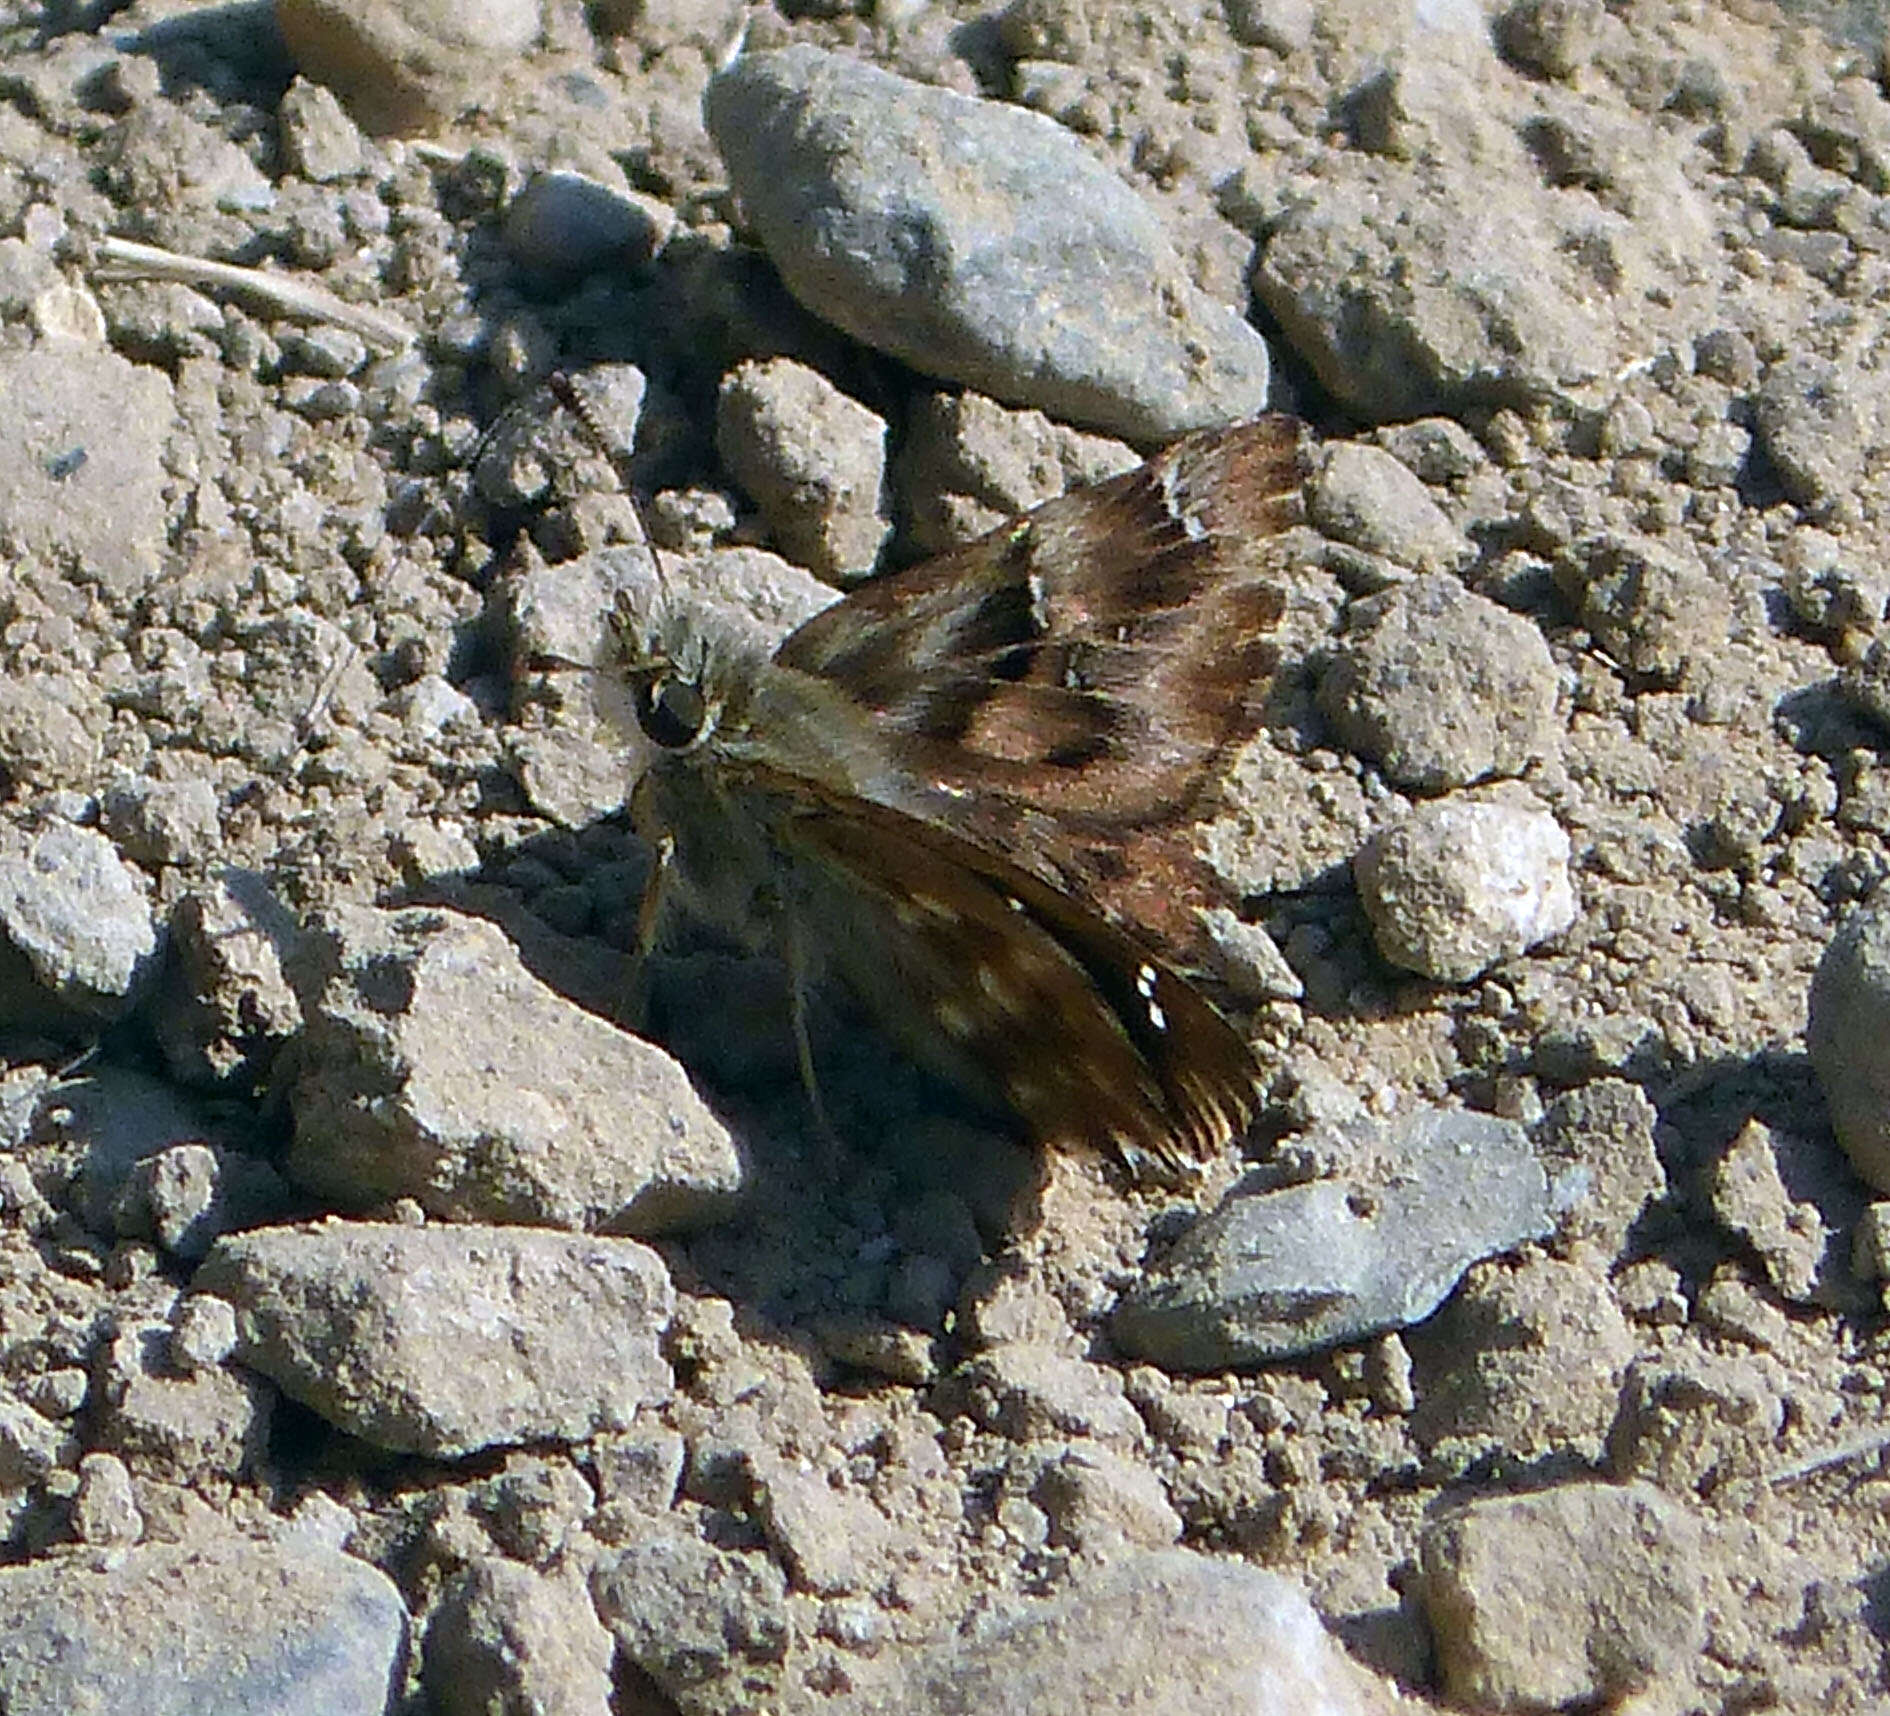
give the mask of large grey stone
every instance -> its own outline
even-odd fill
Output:
[[[1277,1574],[1180,1550],[1138,1556],[1053,1602],[1010,1612],[967,1641],[947,1644],[921,1657],[887,1688],[832,1704],[832,1716],[950,1716],[974,1710],[982,1716],[1090,1716],[1097,1711],[1168,1716],[1387,1716],[1401,1706],[1393,1689],[1351,1661],[1327,1632],[1300,1587]]]
[[[706,120],[753,226],[789,288],[812,312],[927,374],[1143,443],[1259,413],[1266,403],[1270,367],[1265,342],[1235,310],[1195,288],[1154,211],[1060,127],[1040,115],[913,82],[854,59],[800,45],[740,58],[709,85]]]
[[[732,1139],[669,1055],[569,1002],[526,970],[513,944],[491,923],[444,910],[342,907],[312,929],[293,970],[307,1023],[293,1093],[295,1134],[286,1165],[299,1183],[353,1210],[408,1196],[443,1218],[648,1233],[702,1225],[725,1216],[742,1174]]]

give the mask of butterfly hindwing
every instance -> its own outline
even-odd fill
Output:
[[[829,943],[834,962],[881,1014],[916,1059],[1016,1110],[1034,1136],[1049,1144],[1107,1146],[1138,1174],[1175,1175],[1187,1159],[1211,1155],[1242,1130],[1255,1113],[1256,1065],[1244,1040],[1190,985],[1081,901],[943,829],[880,806],[837,806],[810,796],[799,783],[784,783],[777,837],[783,849],[844,893],[817,901],[822,917],[847,923],[847,935]]]

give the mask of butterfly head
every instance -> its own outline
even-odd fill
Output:
[[[651,588],[620,598],[615,618],[622,670],[630,691],[631,706],[642,735],[661,751],[674,754],[692,753],[712,740],[732,699],[740,695],[745,654],[750,652],[734,626],[704,608],[677,601],[666,588]]]
[[[710,726],[711,710],[700,683],[680,673],[673,664],[662,663],[633,678],[633,704],[639,725],[647,738],[665,750],[684,751],[699,743]]]

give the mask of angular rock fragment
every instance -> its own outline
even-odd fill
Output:
[[[1422,1598],[1437,1643],[1447,1697],[1469,1709],[1547,1709],[1614,1701],[1683,1675],[1706,1641],[1700,1527],[1682,1505],[1647,1484],[1572,1483],[1531,1495],[1482,1499],[1429,1521],[1421,1544]]]
[[[1469,1111],[1437,1111],[1353,1128],[1355,1146],[1368,1140],[1384,1171],[1372,1181],[1326,1179],[1270,1191],[1234,1194],[1186,1234],[1119,1306],[1111,1330],[1123,1350],[1171,1369],[1212,1370],[1304,1354],[1428,1317],[1474,1261],[1550,1232],[1553,1220],[1546,1176],[1516,1123]]]
[[[1277,1574],[1180,1550],[1135,1556],[1049,1603],[1021,1607],[967,1641],[943,1645],[920,1657],[888,1690],[832,1703],[833,1716],[950,1716],[973,1710],[984,1716],[1090,1716],[1101,1709],[1133,1716],[1175,1712],[1222,1712],[1229,1716],[1389,1716],[1402,1706],[1393,1688],[1354,1663],[1330,1636],[1299,1586]]]
[[[0,1026],[54,1030],[76,1018],[96,1024],[122,1018],[157,967],[159,938],[143,878],[101,833],[58,820],[36,829],[0,827]]]
[[[0,1571],[0,1704],[13,1716],[45,1716],[82,1711],[138,1711],[143,1716],[221,1716],[267,1711],[273,1716],[317,1716],[385,1710],[404,1650],[407,1616],[397,1588],[374,1567],[332,1549],[229,1540],[149,1545],[118,1551],[109,1559],[58,1557]]]
[[[286,1162],[292,1179],[350,1209],[364,1209],[404,1196],[447,1219],[652,1233],[705,1224],[725,1216],[740,1180],[740,1162],[727,1130],[699,1099],[679,1065],[660,1050],[575,1006],[527,972],[511,942],[485,921],[431,908],[392,912],[348,906],[330,913],[311,932],[294,971],[307,1021],[292,1092],[296,1133]]]
[[[659,1346],[673,1306],[673,1289],[661,1258],[638,1242],[513,1228],[411,1227],[332,1221],[311,1226],[261,1229],[219,1240],[194,1279],[194,1290],[224,1297],[239,1310],[238,1358],[334,1424],[379,1447],[449,1457],[497,1445],[584,1438],[631,1425],[639,1407],[666,1399],[673,1383]]]

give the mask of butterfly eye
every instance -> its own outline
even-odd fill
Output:
[[[666,749],[684,749],[701,734],[708,713],[701,688],[687,680],[664,674],[645,678],[636,688],[635,709],[640,726],[651,741]]]

